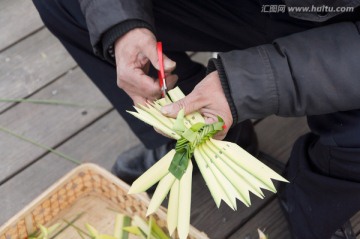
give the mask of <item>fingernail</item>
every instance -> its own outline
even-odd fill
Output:
[[[167,58],[165,58],[164,61],[165,68],[172,68],[177,64],[175,62]]]

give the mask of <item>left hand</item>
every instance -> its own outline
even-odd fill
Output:
[[[218,133],[213,137],[216,139],[224,139],[229,129],[233,125],[233,120],[230,108],[222,88],[218,73],[215,71],[208,75],[199,83],[195,87],[191,93],[184,98],[180,100],[169,105],[163,107],[161,111],[165,115],[171,117],[176,118],[178,112],[183,108],[185,109],[185,114],[188,114],[197,111],[201,113],[205,119],[206,123],[210,124],[218,121],[217,118],[219,116],[223,119],[226,126],[226,128]]]

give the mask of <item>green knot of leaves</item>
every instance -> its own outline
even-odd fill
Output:
[[[170,165],[169,170],[176,178],[180,180],[182,176],[186,171],[188,164],[189,160],[192,158],[195,148],[203,143],[210,138],[223,129],[224,122],[223,122],[222,118],[218,117],[218,122],[211,124],[206,124],[202,122],[197,123],[188,128],[184,125],[189,125],[189,123],[184,116],[184,112],[185,111],[181,110],[178,115],[175,123],[173,128],[181,137],[177,142],[175,148],[176,152],[174,156]]]

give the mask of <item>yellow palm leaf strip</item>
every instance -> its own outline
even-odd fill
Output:
[[[160,180],[166,175],[169,173],[168,169],[171,163],[172,159],[176,152],[173,148],[173,150],[169,151],[166,155],[157,162],[137,179],[134,181],[130,188],[128,193],[131,194],[143,192],[150,188],[152,186]]]
[[[224,190],[222,188],[219,184],[205,160],[200,153],[198,148],[195,148],[194,153],[194,157],[196,162],[210,192],[217,206],[219,209],[222,198],[221,195],[224,195],[225,197],[224,201],[232,208],[230,200],[227,197]]]
[[[177,226],[178,222],[178,212],[180,208],[179,201],[179,181],[180,180],[176,179],[172,187],[170,192],[168,208],[167,215],[167,222],[169,234],[172,235],[174,232]]]
[[[156,211],[159,207],[169,192],[176,179],[174,175],[169,172],[159,181],[159,182],[155,191],[152,197],[149,205],[148,208],[146,216],[148,216]]]
[[[199,145],[198,147],[199,151],[202,156],[205,160],[219,184],[225,193],[226,197],[228,198],[230,202],[229,206],[234,210],[238,209],[237,208],[236,198],[240,197],[239,193],[237,191],[233,186],[228,180],[207,156],[203,151],[203,149]],[[224,200],[226,203],[228,202]]]
[[[193,167],[191,160],[190,160],[186,171],[182,178],[180,179],[179,188],[179,202],[181,203],[181,207],[179,207],[178,216],[178,234],[180,239],[186,239],[189,233],[190,223],[191,200],[192,179],[192,175]]]
[[[231,169],[216,153],[212,152],[210,148],[209,148],[205,143],[201,145],[205,153],[228,180],[234,187],[236,189],[240,196],[239,200],[249,207],[251,204],[249,192],[250,191],[252,190],[250,185],[242,178]]]
[[[212,153],[216,154],[224,163],[228,165],[229,168],[239,176],[246,182],[250,188],[249,190],[255,195],[261,198],[264,198],[264,195],[260,188],[262,188],[270,190],[267,186],[258,179],[236,164],[223,153],[219,153],[222,151],[218,149],[217,149],[215,145],[212,144],[210,140],[209,140],[207,141],[206,142],[206,146],[210,149]]]

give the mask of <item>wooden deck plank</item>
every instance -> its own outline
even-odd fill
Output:
[[[286,118],[274,116],[271,116],[261,121],[256,125],[255,129],[257,133],[259,142],[259,147],[261,151],[273,157],[277,160],[285,164],[289,158],[292,147],[293,144],[298,137],[308,132],[309,132],[305,117],[293,118]]]
[[[120,153],[139,142],[133,134],[128,128],[124,120],[119,116],[117,112],[112,111],[76,135],[56,149],[62,152],[73,157],[82,162],[93,162],[107,169],[110,169],[116,158]],[[28,167],[16,176],[4,184],[0,186],[0,207],[4,209],[0,215],[0,225],[5,222],[44,191],[48,187],[76,166],[76,165],[68,161],[53,154],[48,154],[40,160]]]
[[[196,62],[198,62],[206,66],[208,62],[209,59],[213,57],[213,53],[211,52],[195,52],[197,53],[193,53],[193,55],[191,57],[192,60]]]
[[[31,97],[35,99],[43,99],[58,100],[104,106],[106,108],[57,106],[51,105],[29,104],[24,103],[17,105],[10,110],[0,115],[0,125],[42,144],[53,147],[62,142],[82,128],[93,121],[111,108],[110,104],[79,68],[75,69]],[[0,182],[7,178],[43,154],[46,151],[5,133],[0,132],[0,151],[2,155],[0,171]]]
[[[350,221],[351,221],[352,226],[355,233],[358,237],[356,238],[360,238],[360,212],[357,213],[352,217]]]
[[[283,239],[287,239],[291,238],[289,227],[288,223],[281,209],[277,198],[274,198],[270,203],[253,218],[240,229],[229,238],[230,239],[248,238],[251,239],[258,238],[256,230],[259,228],[264,231],[270,238]],[[351,221],[355,234],[360,239],[359,231],[360,225],[360,212],[352,217]]]
[[[0,98],[22,98],[32,94],[70,69],[76,66],[76,64],[59,42],[48,30],[44,29],[29,37],[8,49],[0,53],[0,73]],[[14,104],[10,103],[0,103],[0,112]],[[21,1],[24,2],[31,2],[29,1]]]
[[[33,4],[32,1],[16,0],[2,0],[0,3],[0,32],[3,34],[0,34],[0,51],[5,48],[9,46],[20,39],[35,31],[43,26],[43,24],[38,13]]]
[[[262,230],[265,234],[269,235],[269,238],[283,239],[287,239],[292,238],[289,231],[287,222],[281,210],[278,200],[275,197],[270,203],[253,218],[247,223],[238,231],[232,235],[229,239],[237,239],[241,238],[241,239],[245,238],[252,239],[258,238],[257,228],[258,229]]]

